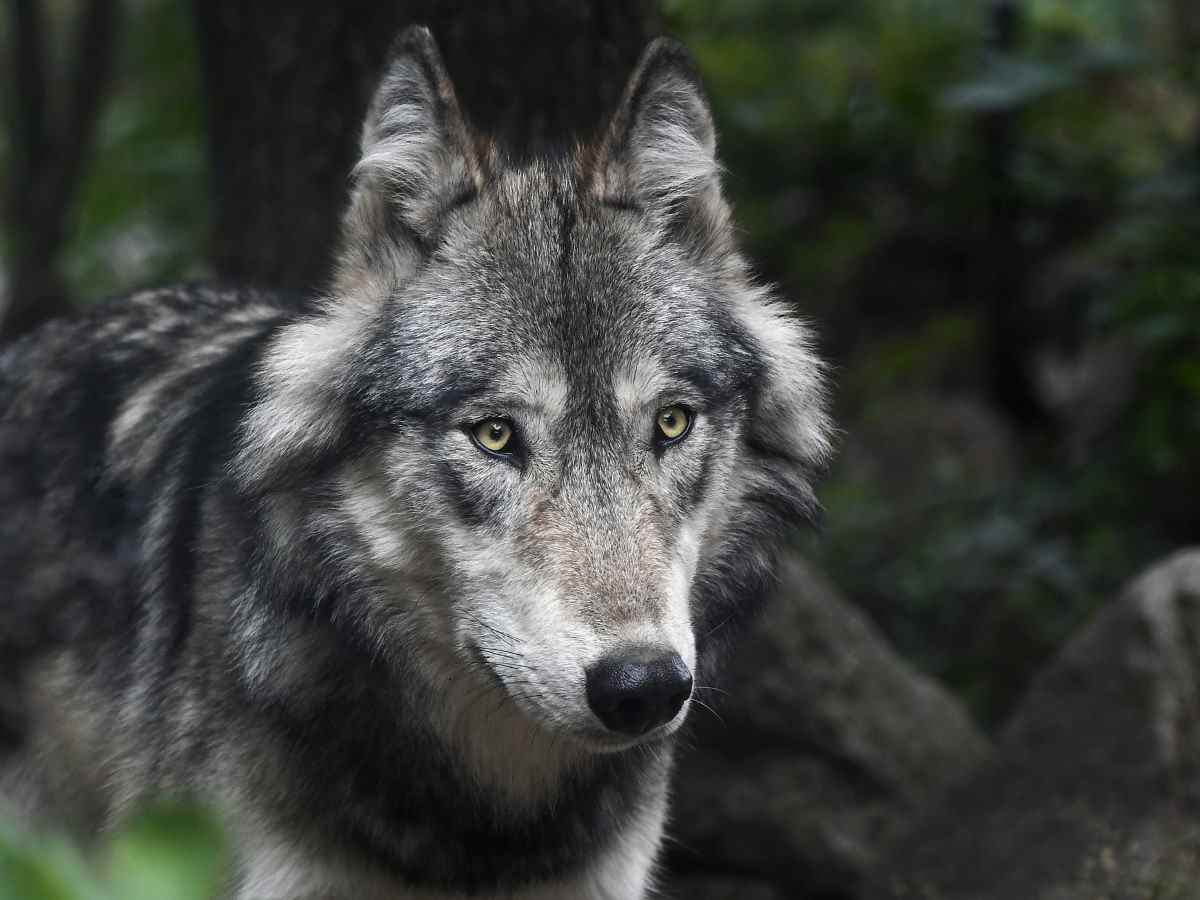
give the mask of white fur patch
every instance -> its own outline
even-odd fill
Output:
[[[618,410],[626,420],[635,421],[645,410],[647,405],[661,397],[669,382],[666,374],[652,358],[643,357],[622,368],[613,376],[613,392]]]
[[[273,341],[261,366],[260,380],[265,392],[243,422],[240,451],[237,458],[237,474],[245,485],[267,478],[283,458],[325,448],[341,434],[348,411],[335,390],[361,344],[378,308],[375,304],[349,298],[327,302],[322,312],[284,327]]]
[[[569,399],[569,383],[560,366],[553,361],[526,358],[506,372],[501,382],[527,405],[538,410],[541,417],[550,421],[556,421],[565,414]]]

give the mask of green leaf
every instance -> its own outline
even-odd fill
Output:
[[[162,805],[147,811],[115,838],[110,849],[108,871],[115,895],[125,900],[210,900],[220,892],[226,869],[226,847],[221,828],[213,817],[195,808],[181,805]]]
[[[6,828],[0,830],[0,900],[113,900],[90,871],[82,856],[75,847],[58,838],[35,839]]]
[[[1076,84],[1077,80],[1070,69],[1036,61],[996,54],[990,56],[982,72],[974,78],[949,89],[943,94],[943,103],[948,109],[979,113],[1000,112],[1021,108],[1045,96]]]
[[[1145,65],[1147,61],[1145,55],[1135,48],[1122,43],[1111,42],[1103,44],[1085,46],[1076,51],[1071,62],[1071,68],[1083,75],[1107,75],[1134,71]]]

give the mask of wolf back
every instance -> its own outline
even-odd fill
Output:
[[[787,533],[817,508],[812,485],[830,450],[823,372],[807,329],[751,277],[737,247],[719,176],[711,114],[691,60],[679,45],[661,40],[647,49],[602,139],[558,156],[515,162],[469,127],[428,31],[412,28],[398,42],[366,120],[334,282],[316,299],[201,286],[143,292],[51,325],[0,355],[0,558],[7,583],[0,616],[0,802],[34,823],[69,826],[84,839],[117,824],[148,797],[183,792],[213,804],[233,832],[239,856],[229,892],[238,896],[639,897],[650,887],[664,824],[672,747],[694,684],[711,680],[721,644],[755,611]]]

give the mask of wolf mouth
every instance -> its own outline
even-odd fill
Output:
[[[498,671],[499,667],[523,670],[521,674],[530,675],[534,669],[524,664],[492,661],[478,641],[469,638],[464,645],[472,667],[492,690],[499,692],[505,702],[531,720],[532,724],[552,737],[566,738],[593,752],[606,753],[620,752],[641,745],[650,744],[669,736],[686,715],[691,700],[690,695],[682,710],[673,719],[636,736],[619,735],[607,730],[597,721],[594,727],[564,727],[545,715],[537,697],[513,684]]]

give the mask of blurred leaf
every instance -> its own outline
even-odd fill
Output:
[[[1127,44],[1111,42],[1103,44],[1089,44],[1079,49],[1071,58],[1070,67],[1074,72],[1084,75],[1103,75],[1132,72],[1146,64],[1146,57],[1142,52]]]
[[[985,113],[1006,111],[1023,107],[1054,92],[1074,86],[1078,83],[1074,72],[1066,67],[1000,54],[990,54],[982,71],[971,79],[948,89],[942,100],[948,109]]]
[[[104,865],[97,865],[85,858],[75,846],[60,837],[25,834],[10,828],[0,829],[0,900],[212,900],[220,894],[227,869],[227,849],[223,833],[213,817],[198,808],[180,805],[159,805],[148,810],[111,838],[102,854]]]
[[[73,294],[85,301],[154,283],[195,277],[204,273],[203,250],[210,219],[199,59],[187,6],[168,0],[141,0],[136,14],[126,18],[113,93],[106,102],[98,128],[96,153],[90,163],[63,268]]]
[[[109,855],[108,871],[115,894],[125,900],[212,900],[219,892],[225,872],[226,849],[222,831],[213,817],[192,806],[158,806],[143,814],[113,840]]]
[[[8,828],[0,828],[0,900],[117,900],[102,887],[76,848],[60,838],[49,838],[38,840]]]

